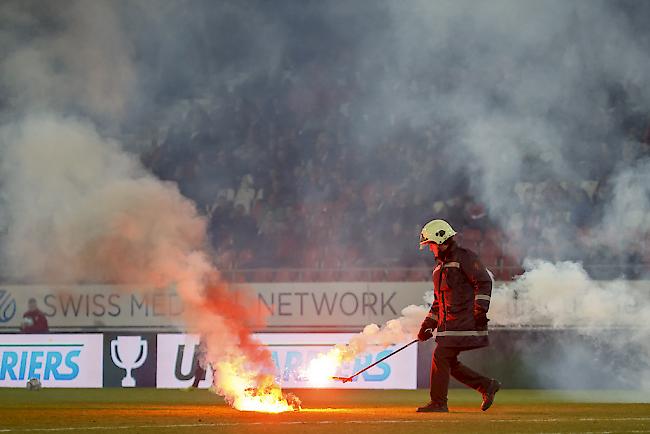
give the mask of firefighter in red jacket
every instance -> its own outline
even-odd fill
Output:
[[[489,308],[492,285],[492,278],[475,253],[461,247],[453,240],[456,233],[445,220],[432,220],[423,227],[420,239],[420,249],[427,245],[436,258],[436,266],[433,272],[434,300],[429,313],[423,322],[418,337],[422,342],[430,339],[437,327],[436,340],[437,344],[433,354],[431,373],[430,393],[431,401],[428,405],[418,408],[417,412],[447,412],[447,396],[450,375],[462,383],[480,392],[483,397],[481,408],[484,412],[491,406],[495,396],[501,385],[497,380],[488,378],[468,368],[458,360],[458,355],[463,351],[484,347],[488,345],[487,313]]]

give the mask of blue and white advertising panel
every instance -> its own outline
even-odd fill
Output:
[[[194,334],[159,334],[157,341],[157,359],[156,382],[158,388],[183,388],[191,386],[195,379],[196,372],[195,369],[197,363],[200,363],[199,344],[199,336]],[[212,384],[212,373],[211,369],[206,369],[203,377],[199,382],[198,387],[203,388],[209,388]]]
[[[60,334],[36,335],[24,334],[0,335],[0,387],[25,387],[27,381],[32,378],[40,380],[44,387],[57,387],[90,388],[102,387],[102,376],[103,338],[101,334],[76,334],[72,335]]]
[[[276,380],[283,388],[310,388],[315,387],[306,375],[306,371],[312,359],[332,349],[335,344],[346,343],[356,334],[328,333],[320,334],[257,334],[258,339],[269,347],[277,370]],[[413,345],[391,357],[356,377],[350,382],[344,384],[339,381],[331,380],[324,384],[319,384],[318,387],[329,388],[388,389],[417,389],[417,346]],[[359,355],[352,361],[343,363],[335,375],[343,377],[347,377],[379,360],[402,346],[407,342],[386,348],[382,347],[370,347],[368,351]]]
[[[315,388],[398,389],[415,389],[417,385],[417,346],[412,346],[363,373],[350,382],[343,384],[339,381],[332,380],[321,384],[312,384],[307,375],[307,369],[312,359],[330,350],[336,343],[347,343],[354,334],[331,333],[311,334],[290,334],[256,334],[261,342],[267,345],[276,368],[276,379],[283,388]],[[190,386],[194,380],[194,368],[198,351],[199,340],[197,335],[173,334],[159,334],[157,346],[157,388],[177,388]],[[371,347],[368,352],[359,355],[352,361],[343,364],[337,372],[337,376],[349,376],[389,354],[403,344],[387,348]],[[199,387],[209,387],[212,379],[210,369],[206,369],[206,377],[200,381]]]

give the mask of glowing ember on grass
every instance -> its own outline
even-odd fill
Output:
[[[244,395],[237,398],[233,403],[233,407],[241,411],[250,411],[270,413],[279,413],[289,411],[300,411],[300,402],[296,397],[291,394],[283,395],[279,388],[262,392],[256,389],[249,389]]]
[[[214,364],[215,374],[221,378],[221,388],[215,391],[223,395],[228,403],[237,410],[271,413],[279,413],[289,411],[298,411],[302,408],[300,399],[291,393],[283,393],[280,387],[276,384],[271,375],[261,375],[243,368],[243,364],[237,363],[222,363]]]
[[[338,369],[341,363],[341,351],[337,348],[335,348],[326,353],[320,354],[311,361],[305,372],[310,384],[317,387],[322,387],[330,384],[333,376],[335,376]]]

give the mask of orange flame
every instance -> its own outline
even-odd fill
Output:
[[[222,362],[215,365],[215,374],[221,378],[220,387],[217,393],[224,395],[229,404],[236,409],[242,411],[250,411],[270,413],[279,413],[287,411],[299,411],[301,403],[299,399],[292,394],[284,394],[271,375],[262,375],[245,369],[242,363]]]
[[[237,397],[233,403],[233,407],[241,411],[250,411],[270,413],[279,413],[289,411],[295,411],[300,410],[300,407],[295,407],[288,402],[287,399],[282,396],[282,392],[278,387],[260,394],[255,390],[248,391],[245,395]]]
[[[300,410],[300,400],[291,394],[284,394],[276,382],[272,373],[275,367],[269,350],[251,334],[251,326],[265,323],[262,315],[254,309],[248,308],[255,302],[251,290],[241,284],[235,287],[221,280],[219,273],[215,272],[204,278],[202,295],[187,310],[187,323],[195,329],[201,331],[201,336],[206,345],[205,359],[213,369],[214,378],[213,391],[223,396],[228,404],[241,411],[253,411],[271,413]]]
[[[336,375],[337,371],[341,364],[342,360],[342,353],[336,346],[335,348],[326,353],[319,354],[318,356],[311,360],[305,372],[305,374],[310,384],[316,387],[323,387],[331,383],[332,377]]]

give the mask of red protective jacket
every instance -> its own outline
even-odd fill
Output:
[[[23,314],[23,318],[29,317],[32,321],[32,325],[30,326],[23,325],[20,330],[24,333],[48,333],[49,329],[47,319],[43,312],[38,309],[34,311],[28,311]]]
[[[430,310],[429,316],[438,322],[436,340],[439,345],[451,347],[481,347],[489,345],[487,327],[477,327],[475,319],[488,312],[492,287],[492,278],[475,253],[457,245],[453,240],[441,259],[440,257],[433,272],[434,294],[434,300]]]

